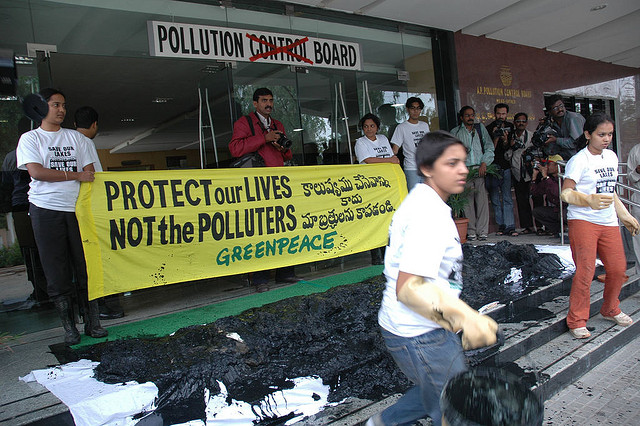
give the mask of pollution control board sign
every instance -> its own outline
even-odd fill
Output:
[[[222,61],[243,61],[273,63],[286,65],[307,66],[354,70],[361,70],[361,51],[358,43],[347,42],[304,36],[200,25],[151,21],[147,21],[150,56],[199,59],[210,59]]]
[[[387,244],[388,227],[392,216],[407,192],[404,174],[398,165],[378,164],[240,169],[121,172],[96,172],[94,183],[82,183],[76,208],[89,277],[89,298],[93,299],[116,293],[180,282],[258,271],[328,259],[364,251]]]

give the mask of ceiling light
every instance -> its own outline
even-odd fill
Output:
[[[152,103],[165,103],[169,102],[173,100],[173,98],[169,97],[157,97],[152,100]]]
[[[589,10],[592,12],[598,11],[603,9],[607,7],[608,4],[607,3],[603,3],[605,4],[601,4],[593,7]]]
[[[391,105],[393,107],[403,107],[406,105],[401,103],[400,103],[396,103]]]
[[[304,130],[303,128],[296,128],[291,131],[295,132],[300,132]]]
[[[121,122],[134,122],[135,120],[135,119],[130,117],[126,117],[121,119]]]

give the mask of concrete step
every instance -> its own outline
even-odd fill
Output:
[[[597,312],[602,302],[601,298],[592,303],[592,314],[588,326],[596,327],[590,339],[575,339],[567,332],[562,332],[543,344],[536,347],[519,357],[514,363],[526,373],[532,373],[537,379],[532,389],[545,400],[550,398],[565,387],[574,382],[591,369],[636,337],[640,331],[640,293],[634,293],[621,300],[621,309],[633,318],[634,322],[630,327],[621,327],[610,321],[606,320]],[[550,338],[561,328],[557,325],[544,334]]]
[[[630,277],[623,287],[620,296],[622,310],[635,320],[630,327],[619,327],[614,323],[606,320],[598,313],[602,303],[603,284],[595,279],[591,286],[591,304],[589,325],[596,328],[590,339],[576,340],[569,335],[565,320],[568,309],[571,279],[556,280],[516,301],[510,306],[502,306],[489,314],[497,319],[505,336],[504,345],[485,354],[474,355],[470,361],[486,366],[499,366],[518,374],[524,375],[523,380],[531,384],[532,389],[545,401],[572,383],[638,335],[640,328],[640,277],[633,268],[626,272]],[[394,403],[400,395],[393,395],[381,401],[348,400],[335,407],[330,407],[317,414],[298,423],[302,425],[325,425],[348,426],[361,424],[374,414]],[[513,316],[526,317],[526,310],[548,310],[548,319],[512,321]]]

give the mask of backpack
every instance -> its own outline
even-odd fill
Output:
[[[258,151],[246,154],[241,157],[236,159],[230,163],[230,167],[239,168],[264,167],[265,163],[261,155],[257,152]],[[255,132],[253,124],[251,119],[249,115],[243,117],[245,117],[249,125],[251,132],[252,136],[255,136]]]

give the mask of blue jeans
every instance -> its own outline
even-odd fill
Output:
[[[417,174],[417,170],[405,170],[405,175],[407,183],[408,191],[410,192],[415,185],[419,183],[424,181],[424,177],[422,177]]]
[[[511,231],[515,229],[513,205],[513,201],[511,193],[511,169],[506,169],[501,172],[502,179],[492,176],[488,176],[486,180],[492,206],[494,211],[495,219],[500,231]]]
[[[412,425],[416,420],[427,417],[431,417],[434,426],[440,426],[442,419],[439,402],[441,393],[448,380],[455,375],[467,370],[466,360],[461,346],[460,339],[457,335],[444,329],[440,328],[419,336],[411,338],[397,336],[385,330],[381,329],[386,346],[399,368],[416,385],[410,389],[393,405],[384,410],[380,415],[385,425]]]

